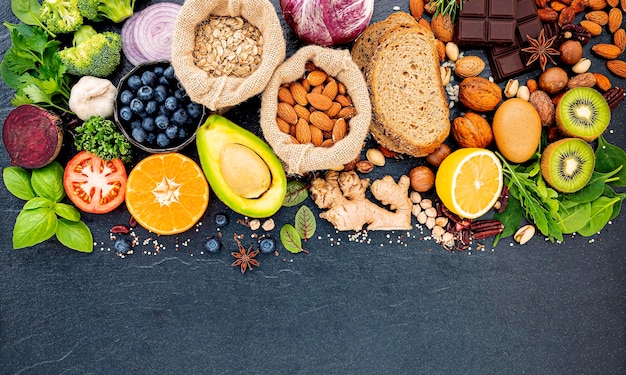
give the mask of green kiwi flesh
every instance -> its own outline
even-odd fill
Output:
[[[556,123],[560,131],[568,137],[577,137],[589,141],[595,140],[600,135],[604,132],[610,122],[611,112],[607,102],[601,94],[596,90],[592,88],[582,87],[578,87],[570,90],[565,93],[557,105],[556,112]]]
[[[591,146],[585,141],[579,138],[564,138],[548,145],[542,153],[540,162],[542,175],[547,183],[559,192],[568,193],[573,193],[583,188],[591,178],[595,165],[595,154]]]

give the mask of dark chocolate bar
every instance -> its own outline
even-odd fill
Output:
[[[514,43],[515,39],[517,11],[517,0],[465,0],[460,11],[457,24],[455,30],[455,42],[461,46],[490,46]]]

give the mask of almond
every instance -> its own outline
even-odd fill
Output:
[[[303,106],[304,106],[308,105],[308,101],[306,97],[308,91],[301,82],[292,82],[290,85],[290,91],[295,102]]]
[[[444,62],[446,58],[446,44],[440,40],[438,39],[436,39],[436,47],[437,53],[439,60],[440,63]]]
[[[587,20],[583,20],[580,22],[580,26],[581,26],[588,31],[593,36],[597,36],[601,34],[602,32],[602,26],[592,21]]]
[[[322,94],[324,86],[322,85],[318,85],[320,86],[313,86],[311,90],[310,91],[311,93]]]
[[[417,20],[421,19],[422,16],[424,12],[424,0],[410,0],[409,5],[410,14]]]
[[[307,75],[307,79],[310,85],[313,86],[318,86],[324,83],[328,76],[327,73],[321,70],[317,69],[312,71]]]
[[[550,3],[550,7],[555,10],[555,11],[560,12],[568,6],[559,1],[551,1]]]
[[[593,73],[596,79],[596,87],[602,91],[606,91],[612,87],[612,85],[609,79],[604,75],[600,73],[595,72]]]
[[[278,100],[286,103],[292,106],[295,105],[295,101],[292,96],[290,91],[289,88],[285,87],[280,87],[278,93]]]
[[[427,30],[432,31],[432,29],[430,23],[424,18],[419,18],[421,19],[417,22],[422,26],[425,27]],[[429,4],[431,4],[430,2]],[[432,4],[434,4],[433,2]]]
[[[573,0],[570,6],[574,10],[576,14],[578,14],[584,11],[587,7],[589,3],[589,0]]]
[[[596,23],[602,26],[606,25],[608,23],[609,17],[608,13],[604,11],[592,11],[585,14],[585,19]]]
[[[619,4],[619,0],[607,0],[608,5],[612,7],[617,7]]]
[[[346,95],[347,91],[347,90],[345,86],[342,82],[340,82],[337,84],[338,88],[338,94],[345,95]]]
[[[323,147],[330,147],[334,145],[334,141],[332,139],[328,138],[329,139],[324,140],[320,146]]]
[[[312,111],[309,119],[311,123],[319,128],[324,131],[330,131],[333,129],[334,123],[324,112],[318,111]]]
[[[439,13],[436,17],[431,20],[431,27],[432,31],[436,38],[440,40],[445,43],[451,41],[452,41],[454,33],[454,24],[449,14],[445,14]]]
[[[339,118],[335,123],[332,130],[332,138],[334,142],[337,142],[344,138],[347,132],[347,123],[344,118]]]
[[[620,0],[620,5],[622,10],[625,11],[626,11],[626,0]]]
[[[316,126],[310,125],[311,141],[315,146],[321,146],[324,140],[324,136],[322,131],[318,128]]]
[[[337,116],[337,115],[342,108],[341,104],[340,104],[337,102],[333,102],[330,108],[324,112],[331,118]]]
[[[592,51],[596,53],[597,55],[606,59],[614,59],[618,57],[621,53],[621,49],[617,46],[612,44],[604,43],[600,43],[592,46]]]
[[[588,5],[591,10],[600,10],[604,9],[607,5],[607,4],[606,0],[589,0],[589,4]],[[623,1],[625,0],[621,0]]]
[[[614,33],[613,37],[613,41],[616,46],[619,47],[623,53],[625,49],[626,51],[626,31],[623,29],[619,29]]]
[[[347,95],[338,95],[335,97],[335,101],[339,102],[343,107],[345,107],[352,106],[352,102],[351,98]]]
[[[333,101],[329,97],[325,95],[312,92],[306,95],[308,101],[310,105],[317,109],[321,111],[325,111],[329,109],[332,105]]]
[[[290,125],[286,121],[279,117],[276,118],[277,125],[280,131],[281,131],[288,134],[290,130]]]
[[[322,94],[330,98],[332,102],[335,98],[338,93],[338,85],[337,83],[334,79],[333,81],[331,81],[325,85],[322,91]]]
[[[461,78],[474,77],[479,75],[483,71],[485,67],[485,63],[480,57],[476,56],[465,56],[458,60],[455,65],[454,71],[457,76]]]
[[[307,120],[305,121],[309,121],[310,112],[309,111],[307,108],[302,106],[298,104],[296,104],[293,108],[298,117]]]
[[[610,71],[616,75],[622,78],[626,78],[626,62],[621,60],[609,60],[611,61],[607,61],[606,65],[609,70]]]
[[[356,114],[356,109],[352,106],[347,106],[349,107],[345,107],[340,110],[336,117],[341,118],[348,120],[355,116]]]
[[[622,15],[622,11],[618,8],[613,8],[609,11],[608,18],[608,27],[610,32],[613,33],[617,31],[621,26],[623,17]]]
[[[295,137],[298,141],[298,142],[302,144],[306,144],[311,142],[311,132],[310,127],[308,122],[303,119],[299,119],[297,122],[295,129],[296,129]]]
[[[288,104],[284,102],[279,102],[278,104],[277,113],[278,117],[279,117],[289,124],[296,124],[298,120],[298,116],[295,111],[293,107]]]

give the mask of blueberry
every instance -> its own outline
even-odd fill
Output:
[[[119,98],[121,104],[128,105],[133,98],[134,98],[134,93],[129,90],[125,90],[121,92]]]
[[[140,87],[137,91],[137,97],[142,100],[145,101],[151,100],[154,96],[154,91],[152,87],[144,85]]]
[[[130,124],[131,129],[140,128],[142,125],[142,121],[137,119],[135,120],[133,120]]]
[[[151,100],[147,102],[145,106],[145,110],[148,115],[152,115],[156,113],[158,110],[158,104],[155,100]]]
[[[137,98],[135,98],[131,100],[130,106],[130,110],[134,113],[140,114],[145,110],[145,106],[143,102],[139,99]]]
[[[187,106],[187,112],[190,117],[195,119],[196,118],[200,117],[200,116],[202,112],[202,106],[199,104],[194,102],[190,102]]]
[[[167,137],[171,139],[175,139],[177,137],[179,128],[175,125],[170,125],[165,129],[165,133]]]
[[[159,103],[160,103],[164,102],[168,94],[167,89],[164,85],[159,85],[155,87],[154,92],[154,99]]]
[[[156,139],[156,135],[153,133],[151,132],[147,133],[147,134],[145,142],[152,145],[155,141]]]
[[[131,110],[130,107],[126,106],[124,106],[120,108],[119,113],[120,118],[125,121],[130,121],[133,115]]]
[[[158,81],[158,79],[157,75],[153,72],[148,70],[148,71],[143,72],[141,76],[141,81],[143,85],[154,86],[155,86]]]
[[[260,239],[259,244],[259,248],[262,253],[272,253],[275,249],[275,240],[271,237],[264,237]]]
[[[147,135],[144,129],[140,127],[138,128],[134,128],[132,131],[132,136],[134,140],[140,143],[143,143],[145,140]]]
[[[131,242],[127,239],[119,238],[115,240],[114,246],[115,250],[121,254],[127,254],[131,249]]]
[[[168,146],[170,144],[170,140],[166,135],[165,133],[160,133],[157,135],[156,142],[157,146],[164,148]]]
[[[211,237],[205,241],[203,245],[204,249],[210,253],[214,254],[219,252],[221,249],[221,243],[217,238]]]
[[[184,125],[188,118],[187,112],[182,108],[178,108],[173,114],[171,118],[172,122],[173,122],[179,125]]]
[[[177,109],[178,105],[178,101],[175,97],[171,96],[170,96],[166,98],[164,104],[165,104],[165,108],[170,111],[174,111]]]
[[[158,113],[159,115],[163,115],[168,116],[170,113],[171,112],[167,110],[164,104],[160,104],[158,109]]]
[[[141,88],[142,82],[140,77],[136,75],[131,75],[127,80],[127,84],[130,89],[135,90],[139,89],[140,86]]]
[[[187,132],[184,127],[183,129],[182,126],[180,129],[179,127],[178,135],[177,135],[179,139],[185,139],[187,136]]]
[[[181,88],[178,89],[174,91],[174,97],[175,97],[179,100],[184,100],[187,98],[187,94],[185,90]]]
[[[173,66],[169,65],[165,70],[164,69],[163,76],[168,79],[173,79],[175,78],[175,74]]]
[[[228,224],[229,220],[228,221],[228,216],[224,213],[217,213],[214,218],[216,226],[218,227],[222,227]]]
[[[145,131],[150,132],[154,130],[155,128],[155,122],[154,118],[150,117],[146,117],[142,119],[141,126]]]
[[[165,69],[163,66],[155,66],[152,71],[158,76],[162,76]]]
[[[172,83],[166,77],[162,76],[158,78],[158,83],[165,86],[168,86]]]
[[[160,115],[158,115],[155,119],[155,124],[158,128],[163,130],[166,129],[169,125],[169,120],[167,116],[162,114]]]

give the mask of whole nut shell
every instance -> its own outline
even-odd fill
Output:
[[[432,31],[436,38],[446,43],[452,41],[454,33],[454,23],[451,18],[449,14],[445,14],[439,13],[436,17],[431,20],[430,25]]]
[[[517,92],[516,97],[524,100],[528,101],[530,97],[530,91],[528,87],[524,85],[519,87]]]
[[[456,75],[461,78],[474,77],[479,75],[484,69],[486,64],[480,57],[476,56],[466,56],[457,60],[454,70]]]
[[[480,115],[473,112],[468,112],[463,115],[458,117],[453,120],[452,133],[459,146],[468,148],[472,147],[483,148],[487,147],[493,140],[493,134],[490,126],[486,119]]]
[[[460,83],[458,97],[460,102],[469,109],[478,112],[486,112],[494,110],[502,100],[502,89],[496,84],[483,77],[467,77]]]
[[[591,60],[590,60],[586,58],[581,58],[577,63],[572,66],[572,72],[579,74],[587,72],[590,69],[591,65]]]
[[[456,44],[452,42],[449,42],[445,44],[445,49],[446,57],[450,60],[454,62],[458,61],[459,55],[459,48]]]
[[[381,151],[375,148],[369,148],[366,153],[366,157],[370,162],[376,166],[383,166],[387,163],[385,157]]]
[[[529,225],[522,226],[522,227],[517,230],[513,237],[515,241],[522,245],[526,243],[531,239],[532,239],[536,231],[534,226],[529,224]]]
[[[515,97],[519,88],[519,81],[516,79],[510,79],[507,83],[504,90],[504,95],[508,98],[510,98]]]
[[[543,126],[548,126],[554,123],[555,119],[555,106],[552,101],[548,94],[541,90],[537,90],[530,94],[529,101],[537,111],[540,117]]]
[[[570,89],[577,87],[594,87],[596,84],[596,79],[593,73],[588,72],[586,73],[579,74],[573,77],[568,81],[567,88]]]

